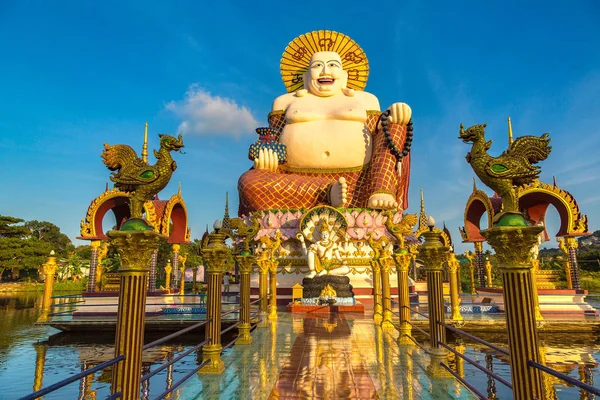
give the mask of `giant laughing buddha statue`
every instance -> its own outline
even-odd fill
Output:
[[[364,91],[369,73],[368,61],[364,52],[353,40],[342,34],[330,31],[317,31],[302,35],[290,42],[282,56],[280,67],[282,77],[288,93],[276,98],[268,118],[269,128],[256,129],[262,137],[250,147],[249,157],[254,163],[253,167],[242,175],[238,183],[240,199],[240,215],[248,215],[257,210],[310,208],[319,205],[330,205],[334,207],[406,210],[410,168],[409,150],[412,137],[411,109],[406,103],[394,103],[382,114],[378,100],[374,95]]]

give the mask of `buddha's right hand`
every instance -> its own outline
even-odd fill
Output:
[[[270,149],[260,149],[259,152],[258,158],[255,158],[254,163],[254,169],[266,170],[274,172],[277,170],[278,164],[278,158],[277,153]]]

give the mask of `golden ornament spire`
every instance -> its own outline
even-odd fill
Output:
[[[473,191],[474,193],[477,189],[476,183],[476,179],[477,178],[473,177]]]
[[[420,192],[421,197],[420,212],[418,230],[425,229],[427,226],[427,221],[428,219],[425,211],[425,207],[423,190],[421,187]]]
[[[229,213],[228,204],[228,192],[226,192],[226,196],[225,209],[223,218],[222,223],[222,227],[221,229],[226,232],[230,232],[231,228],[231,221]]]
[[[181,181],[179,181],[178,184],[178,194],[181,195]]]
[[[142,161],[146,163],[148,162],[148,124],[146,121],[145,126],[145,128],[143,146],[141,156],[142,154]]]
[[[509,147],[513,142],[513,135],[511,122],[511,118],[509,116],[508,118],[508,141]]]

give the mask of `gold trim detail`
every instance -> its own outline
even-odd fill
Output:
[[[312,173],[316,174],[339,173],[344,173],[359,172],[366,169],[371,165],[367,164],[366,165],[354,167],[346,168],[333,168],[329,169],[321,168],[294,168],[283,165],[279,165],[279,169],[285,172],[296,173]]]
[[[369,64],[365,53],[362,48],[346,35],[333,31],[321,30],[307,33],[299,36],[290,42],[283,53],[280,65],[280,73],[288,92],[292,93],[304,87],[303,74],[308,70],[310,59],[315,52],[328,51],[336,52],[340,55],[343,69],[348,72],[348,83],[346,87],[357,90],[364,90],[368,79],[369,71]]]
[[[161,227],[161,233],[165,236],[169,237],[169,233],[170,223],[171,214],[175,205],[180,204],[184,210],[185,216],[185,234],[184,238],[186,242],[190,241],[191,232],[188,226],[188,213],[186,205],[181,195],[177,193],[170,198],[167,204],[162,218]]]
[[[267,119],[268,119],[272,116],[279,115],[283,115],[287,112],[284,110],[274,110],[269,113]]]
[[[544,183],[537,180],[528,185],[517,187],[517,195],[519,199],[525,195],[531,193],[545,193],[559,200],[566,208],[568,212],[568,229],[567,234],[583,234],[588,232],[588,220],[586,215],[582,214],[574,197],[567,191],[553,185]]]
[[[80,227],[80,232],[81,236],[85,238],[88,237],[93,238],[97,237],[95,222],[95,216],[98,210],[104,202],[108,200],[113,198],[122,197],[129,198],[130,194],[126,192],[121,191],[117,188],[113,188],[105,191],[92,201],[89,206],[85,217],[81,222]]]

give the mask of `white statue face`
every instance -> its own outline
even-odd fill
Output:
[[[318,52],[313,54],[310,61],[309,69],[304,75],[304,88],[314,95],[322,97],[328,97],[338,93],[347,86],[348,73],[342,69],[342,63],[339,54],[335,52]]]
[[[322,240],[328,240],[330,236],[329,232],[326,230],[325,230],[321,232],[321,236]]]

